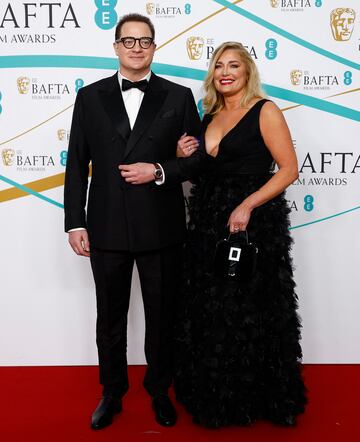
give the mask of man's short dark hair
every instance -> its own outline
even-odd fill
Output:
[[[115,39],[116,41],[119,37],[120,39],[121,31],[121,27],[127,22],[141,22],[147,24],[150,29],[152,38],[155,39],[155,29],[153,24],[149,18],[140,14],[136,13],[131,13],[126,15],[125,15],[121,18],[117,24],[115,31]]]

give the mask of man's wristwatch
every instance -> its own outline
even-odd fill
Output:
[[[155,181],[161,181],[163,178],[163,172],[161,167],[158,163],[154,163],[154,167],[155,167],[153,174],[155,179]]]

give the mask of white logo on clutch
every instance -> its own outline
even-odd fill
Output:
[[[231,261],[236,261],[238,262],[240,260],[241,250],[240,248],[232,247],[231,246],[228,259]]]

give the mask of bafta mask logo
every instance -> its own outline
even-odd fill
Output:
[[[333,38],[337,41],[346,41],[350,40],[353,31],[355,19],[356,14],[354,10],[350,8],[338,8],[331,11],[330,17],[330,21]]]
[[[297,86],[301,84],[302,75],[303,75],[301,70],[295,69],[290,72],[290,77],[292,85]]]
[[[59,142],[60,141],[64,141],[66,136],[66,130],[64,129],[58,129],[57,134]]]
[[[15,155],[15,151],[12,149],[3,149],[2,152],[2,156],[3,164],[6,166],[12,166],[14,162]]]
[[[154,14],[155,8],[155,3],[148,3],[147,2],[146,7],[147,14],[151,15]]]
[[[30,86],[30,79],[27,77],[20,77],[17,79],[17,83],[18,91],[20,94],[26,94],[29,92]]]
[[[201,37],[189,37],[186,42],[187,46],[187,52],[190,60],[199,60],[201,57],[203,52],[204,44],[204,39]]]
[[[279,5],[279,0],[270,0],[271,7],[273,8],[277,8]]]

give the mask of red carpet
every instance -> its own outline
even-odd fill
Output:
[[[155,423],[150,404],[150,400],[141,385],[144,367],[134,366],[129,369],[131,387],[123,402],[123,412],[115,418],[113,425],[96,433],[89,428],[89,418],[98,401],[101,391],[97,381],[97,367],[13,367],[0,368],[0,440],[4,442],[68,442],[72,441],[131,442],[153,441],[178,442],[201,441],[282,442],[294,442],[331,441],[351,442],[360,440],[360,402],[360,365],[307,365],[304,370],[305,381],[309,390],[309,404],[305,414],[299,418],[297,428],[280,428],[266,422],[260,422],[248,428],[233,427],[219,430],[207,430],[194,425],[190,418],[181,406],[177,405],[179,415],[178,424],[172,428],[164,428]]]

